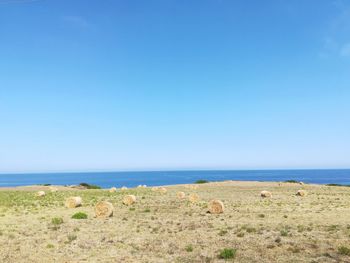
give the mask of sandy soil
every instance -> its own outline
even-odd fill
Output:
[[[48,187],[37,186],[12,189],[1,189],[0,194],[0,262],[165,262],[323,262],[350,262],[350,188],[284,183],[237,182],[228,182],[201,184],[198,189],[191,189],[183,185],[169,186],[166,194],[155,192],[148,188],[140,188],[110,193],[106,190],[75,190],[59,187],[59,191],[51,193]],[[113,217],[106,219],[94,219],[94,205],[101,200],[111,201],[115,209]],[[225,213],[217,215],[207,213],[207,202],[213,199],[221,199],[225,206]],[[83,206],[78,208],[70,209],[64,207],[64,200],[70,196],[82,196]],[[178,191],[198,194],[202,200],[194,204],[176,197]],[[221,250],[226,248],[236,250],[235,258],[226,260],[218,258]],[[122,205],[122,197],[127,194],[135,194],[138,202],[130,206]],[[262,199],[259,194],[263,189],[273,192],[272,198]],[[74,219],[70,217],[77,212],[83,212],[89,215],[87,219]],[[309,194],[305,197],[299,197],[294,194],[300,189],[305,189]],[[36,190],[43,190],[47,192],[46,197],[35,197]]]

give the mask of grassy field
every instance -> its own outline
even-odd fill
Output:
[[[187,188],[181,185],[167,187],[168,191],[165,195],[146,188],[140,188],[110,193],[106,190],[69,190],[50,193],[47,187],[39,187],[48,193],[43,197],[35,197],[34,192],[27,188],[16,190],[12,189],[0,190],[0,262],[166,262],[323,262],[350,262],[350,188],[333,186],[303,185],[291,183],[235,182],[227,182],[200,184],[197,190]],[[114,216],[107,219],[94,218],[94,205],[102,199],[114,204]],[[207,202],[213,199],[221,199],[225,206],[225,213],[217,215],[207,213]],[[69,209],[64,206],[64,200],[70,196],[82,196],[83,207]],[[196,193],[200,196],[201,200],[195,203],[177,199],[176,194],[180,190],[187,194]],[[137,198],[137,202],[130,206],[122,205],[122,197],[127,194],[134,194]],[[259,194],[263,190],[272,191],[272,198],[262,199]],[[299,197],[294,194],[300,189],[305,189],[309,194],[305,197]]]

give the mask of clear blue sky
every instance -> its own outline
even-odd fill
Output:
[[[153,0],[141,1],[119,0],[12,0],[0,0],[0,172],[183,169],[200,169],[319,168],[350,168],[350,2],[325,0],[271,0]]]

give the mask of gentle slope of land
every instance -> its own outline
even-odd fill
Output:
[[[301,185],[294,183],[230,182],[200,184],[198,189],[191,189],[181,185],[169,186],[166,194],[155,192],[148,188],[139,188],[111,193],[106,190],[74,190],[67,188],[59,188],[57,192],[52,193],[44,186],[0,190],[0,262],[226,262],[220,257],[230,257],[237,262],[350,262],[350,188],[315,185]],[[94,218],[94,205],[101,200],[111,201],[115,209],[113,217],[106,219]],[[213,199],[221,199],[225,206],[225,213],[216,215],[207,213],[207,202]],[[82,196],[83,207],[69,209],[64,206],[64,200],[70,196]],[[180,200],[175,195],[179,191],[198,194],[202,200],[196,203]],[[122,205],[122,199],[125,194],[134,194],[137,198],[137,202],[130,206]],[[72,216],[79,211],[87,214],[88,219],[73,219]],[[261,198],[260,193],[263,189],[273,193],[272,198]],[[309,194],[305,197],[299,197],[295,195],[298,189],[305,189]],[[46,197],[35,197],[36,190],[46,190]],[[222,253],[225,248],[232,249]]]

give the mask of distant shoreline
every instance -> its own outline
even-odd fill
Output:
[[[260,181],[228,180],[223,181],[209,181],[205,183],[195,183],[195,182],[187,184],[158,185],[156,186],[151,185],[145,187],[147,188],[164,186],[165,187],[177,187],[191,184],[200,186],[205,185],[209,186],[214,185],[237,184],[239,186],[243,185],[256,186],[260,184],[265,185],[283,186],[281,185],[290,186],[298,186],[296,185],[305,186],[318,186],[341,187],[350,187],[350,185],[338,184],[323,184],[311,183],[311,184],[290,180],[292,181]],[[69,191],[70,190],[106,190],[110,188],[106,188],[93,189],[85,188],[79,188],[79,185],[53,185],[47,184],[49,185],[27,185],[7,187],[5,185],[4,187],[0,186],[0,191],[16,191],[14,190],[23,191],[29,191],[48,190],[52,187],[56,188],[59,190]],[[129,189],[134,189],[138,186],[134,187],[130,187]],[[123,186],[121,186],[116,189],[119,189]]]
[[[85,183],[99,186],[103,188],[118,187],[126,186],[130,188],[140,185],[158,186],[165,185],[190,184],[198,180],[217,181],[225,181],[229,180],[240,181],[246,181],[281,182],[289,180],[301,181],[306,183],[319,184],[331,184],[350,185],[350,169],[340,169],[330,170],[325,170],[202,170],[180,171],[174,171],[116,172],[60,173],[18,174],[4,174],[0,175],[0,187],[11,187],[29,185],[42,185],[46,184],[57,185],[77,185],[81,183]]]

